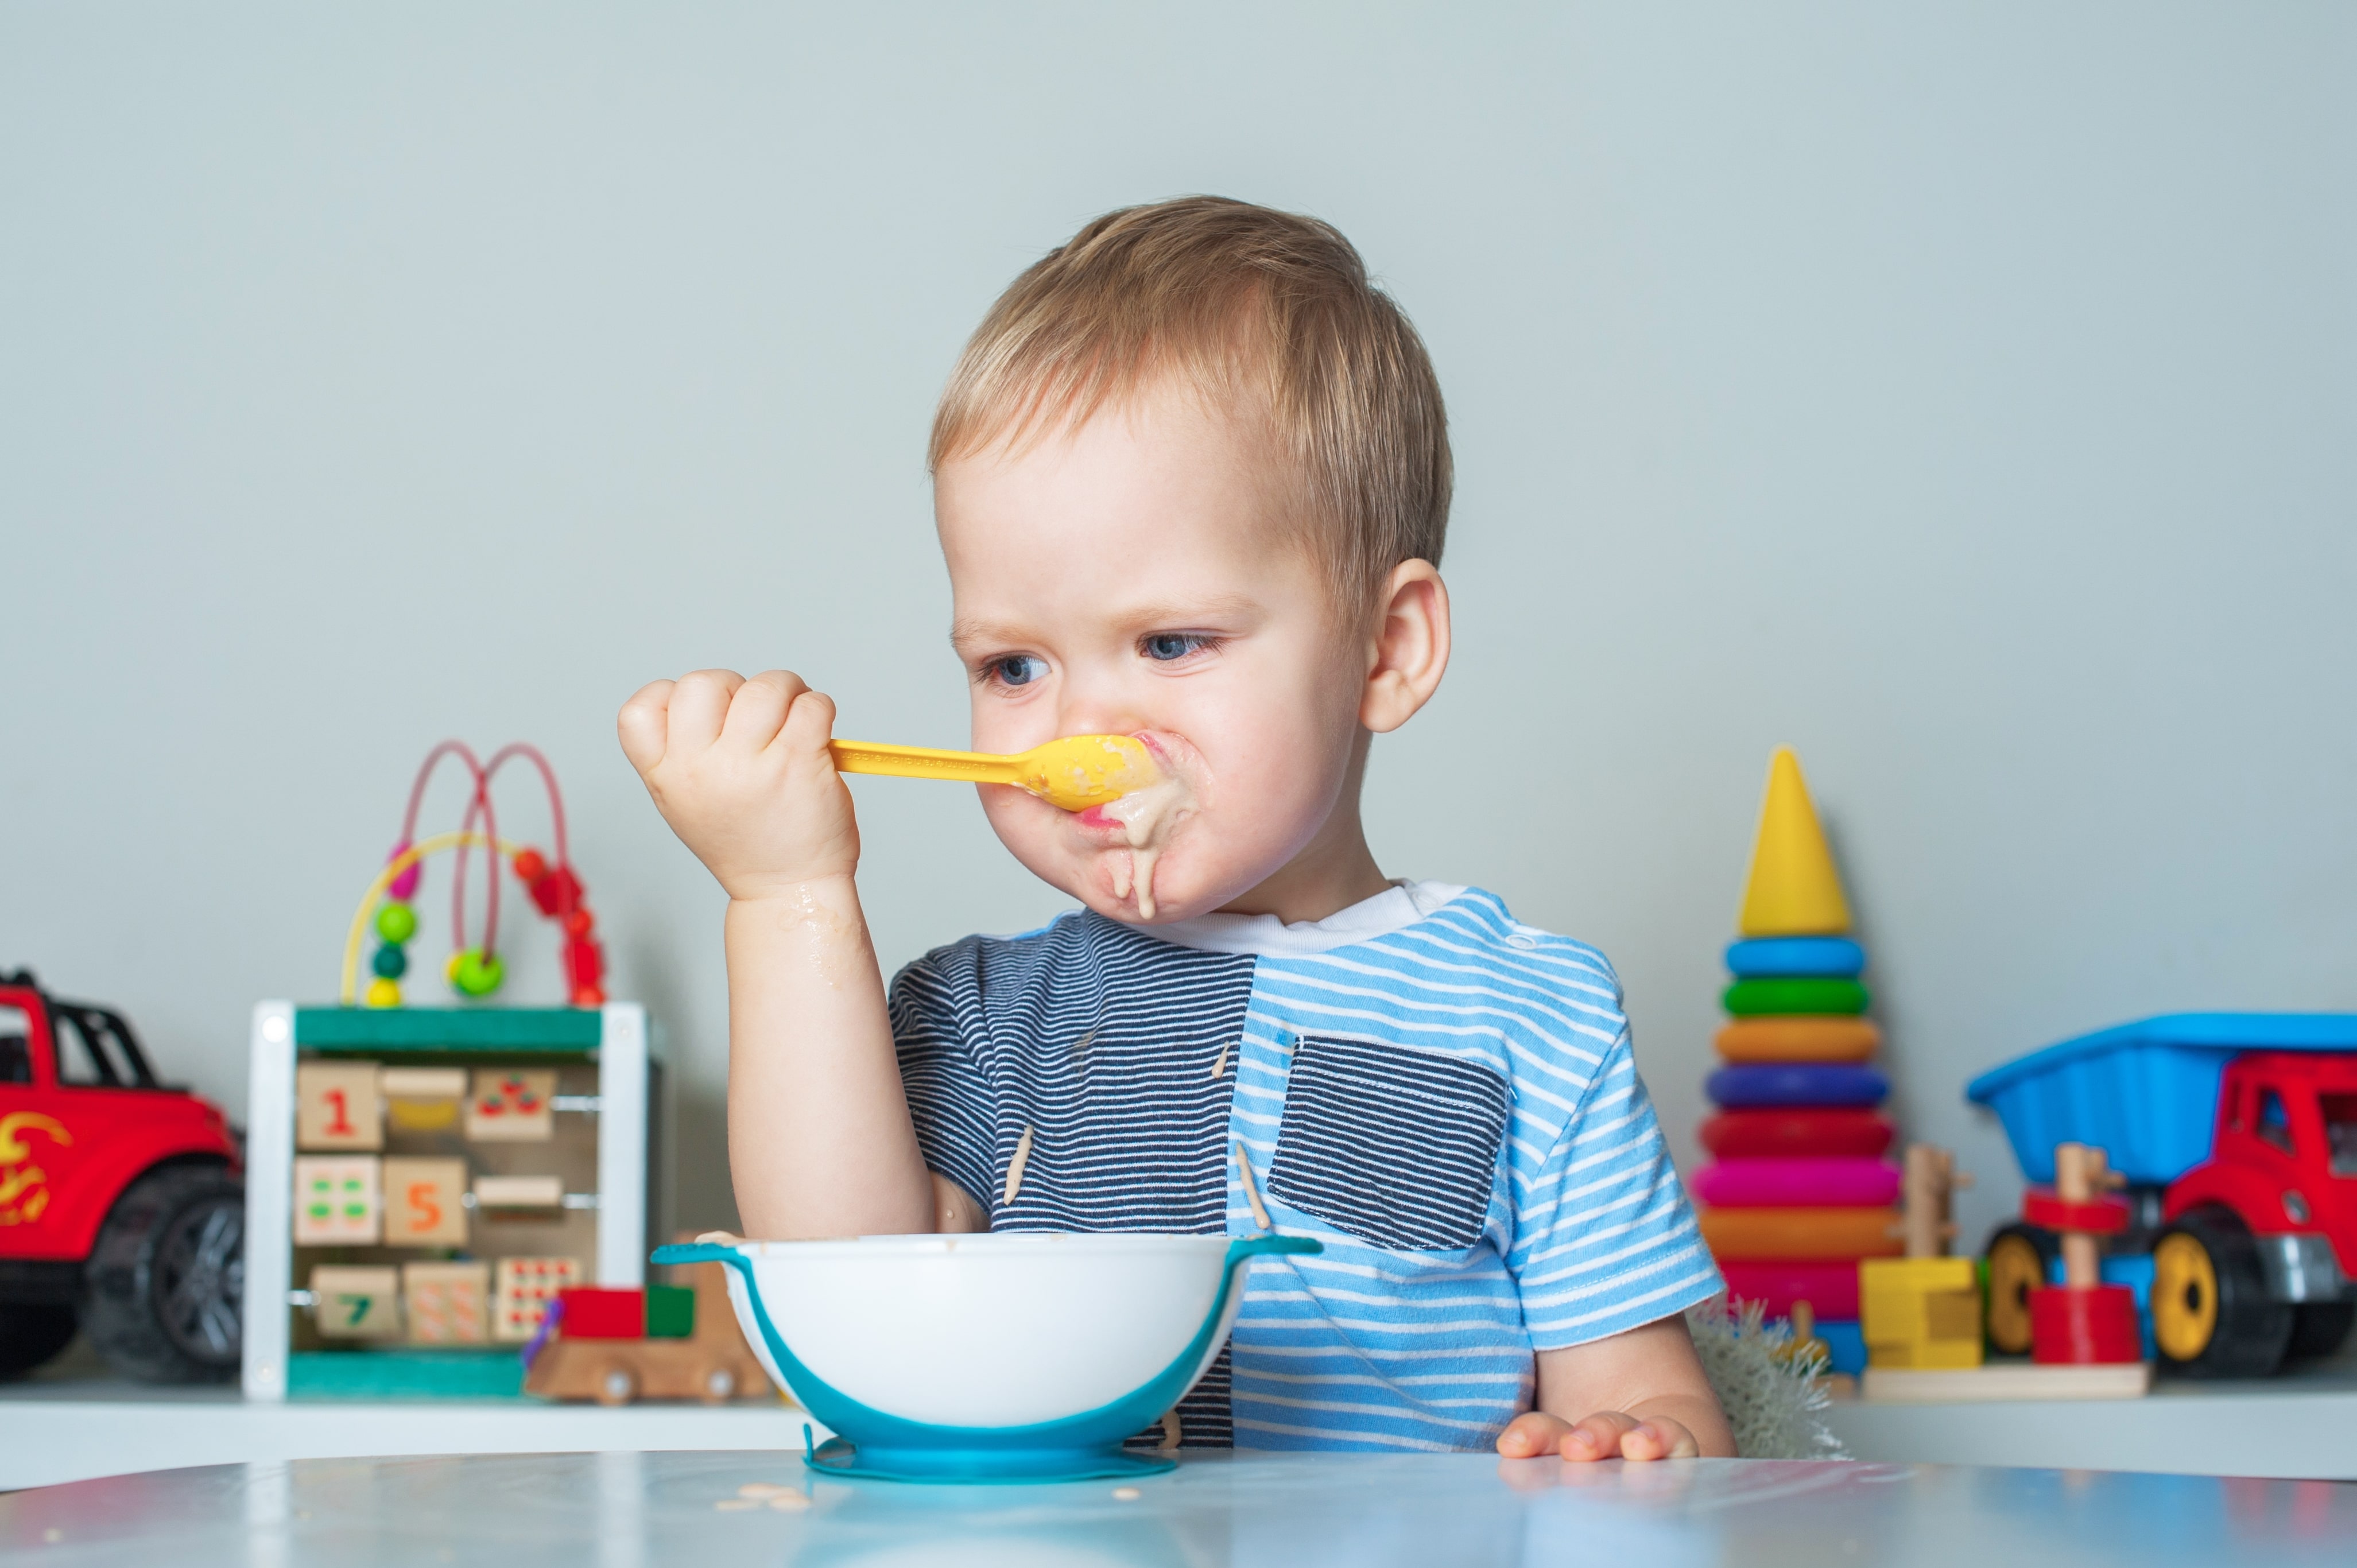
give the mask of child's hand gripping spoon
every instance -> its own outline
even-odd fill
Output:
[[[1020,754],[1006,756],[837,740],[830,743],[836,768],[843,772],[1016,785],[1068,811],[1079,811],[1113,801],[1157,782],[1163,775],[1145,746],[1128,736],[1093,735],[1062,737]]]

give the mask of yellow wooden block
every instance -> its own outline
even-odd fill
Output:
[[[1967,1258],[1867,1259],[1860,1262],[1860,1319],[1870,1364],[1878,1367],[1954,1369],[1978,1366],[1982,1359],[1982,1306],[1975,1262]]]

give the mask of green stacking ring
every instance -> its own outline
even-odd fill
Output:
[[[1726,1012],[1738,1017],[1795,1015],[1857,1015],[1865,1012],[1869,995],[1865,986],[1855,979],[1822,977],[1763,977],[1740,979],[1728,986],[1721,998]]]

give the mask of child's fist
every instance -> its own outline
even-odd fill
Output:
[[[1664,1417],[1640,1418],[1618,1412],[1597,1412],[1574,1423],[1535,1410],[1521,1415],[1497,1439],[1498,1453],[1508,1458],[1532,1457],[1557,1452],[1566,1461],[1588,1462],[1615,1457],[1636,1461],[1699,1456],[1699,1443],[1684,1424]]]
[[[699,671],[679,680],[652,682],[624,703],[617,722],[621,746],[669,824],[736,900],[778,896],[800,883],[854,874],[860,850],[851,797],[834,768],[828,746],[834,705],[789,671],[772,671],[748,680],[727,671]]]

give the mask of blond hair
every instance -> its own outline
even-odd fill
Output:
[[[1095,220],[1016,279],[994,305],[966,346],[943,393],[931,432],[929,467],[1002,444],[1011,450],[1056,429],[1071,429],[1153,379],[1175,372],[1234,407],[1265,409],[1270,433],[1298,486],[1295,522],[1345,606],[1366,606],[1402,561],[1440,561],[1453,480],[1442,395],[1423,342],[1398,306],[1371,283],[1357,250],[1329,223],[1226,199],[1197,196],[1115,210]]]

